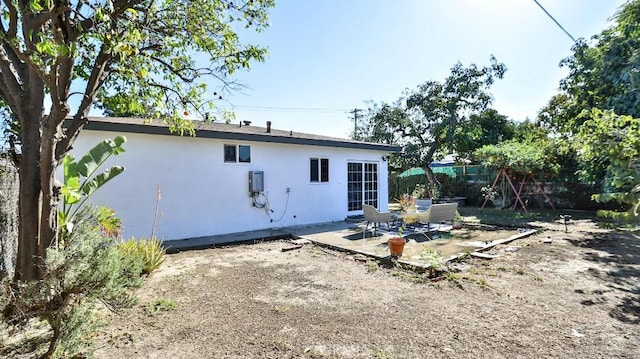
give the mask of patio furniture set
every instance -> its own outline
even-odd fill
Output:
[[[366,224],[365,232],[371,223],[373,226],[374,236],[379,229],[380,223],[385,223],[389,230],[393,222],[394,226],[396,221],[401,221],[401,227],[405,228],[413,226],[417,228],[417,232],[431,238],[430,233],[432,229],[439,229],[443,222],[453,222],[456,216],[458,203],[444,203],[440,204],[433,204],[424,210],[418,209],[414,212],[396,214],[389,212],[381,212],[372,206],[364,204],[363,207]]]

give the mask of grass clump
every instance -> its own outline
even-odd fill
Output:
[[[132,257],[138,258],[142,263],[142,274],[149,274],[158,268],[164,262],[165,250],[162,246],[162,242],[156,238],[144,239],[137,239],[133,238],[131,239],[117,244],[117,248],[123,258]]]
[[[489,288],[489,284],[487,280],[484,278],[478,278],[476,281],[476,282],[480,287],[484,289],[488,289]]]

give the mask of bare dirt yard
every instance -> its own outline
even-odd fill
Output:
[[[99,358],[634,358],[640,357],[640,239],[632,234],[599,229],[589,220],[578,220],[570,225],[567,235],[561,223],[537,223],[543,230],[536,235],[494,248],[489,253],[497,255],[494,259],[470,259],[455,265],[456,271],[432,280],[418,274],[311,245],[284,253],[280,250],[291,245],[282,241],[184,252],[167,256],[166,262],[139,291],[139,306],[121,315],[114,315],[112,324],[100,333],[97,354]]]

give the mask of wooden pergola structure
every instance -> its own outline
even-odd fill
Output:
[[[507,168],[500,168],[497,172],[495,179],[489,191],[493,192],[500,179],[508,183],[509,187],[515,196],[516,200],[511,209],[515,210],[519,204],[527,215],[528,213],[526,205],[522,199],[523,192],[522,192],[526,184],[532,182],[539,194],[543,195],[546,201],[555,211],[555,207],[550,199],[544,191],[543,187],[540,184],[530,172],[525,172],[521,179],[519,187],[517,189],[507,172]],[[485,197],[481,210],[485,207],[490,197]]]

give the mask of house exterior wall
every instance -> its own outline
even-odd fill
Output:
[[[153,228],[157,188],[160,188],[159,215],[155,235],[162,240],[172,240],[343,220],[346,216],[363,212],[347,210],[347,162],[360,161],[378,164],[379,208],[386,211],[388,204],[387,162],[382,160],[385,151],[305,145],[225,140],[220,139],[127,133],[124,153],[113,157],[105,165],[124,165],[127,170],[102,188],[92,197],[91,202],[113,208],[122,220],[124,238],[150,236]],[[248,186],[249,171],[264,171],[264,192],[271,209],[267,214],[264,209],[253,207]],[[75,143],[73,153],[77,159],[103,139],[116,137],[115,132],[84,130]],[[224,163],[223,144],[249,145],[251,149],[251,163]],[[310,158],[329,158],[329,183],[310,183]]]

